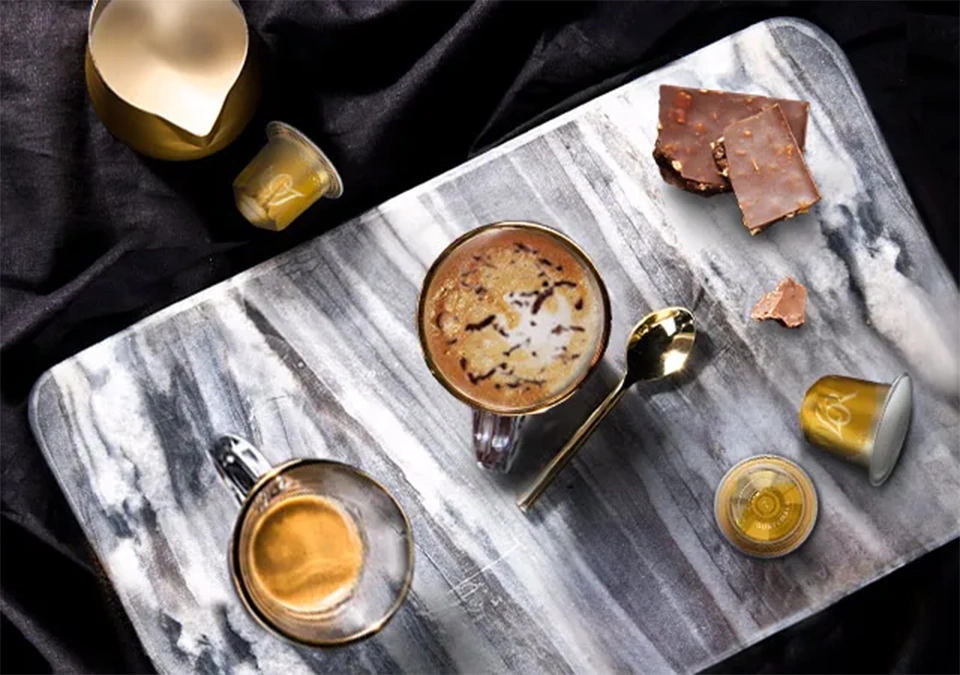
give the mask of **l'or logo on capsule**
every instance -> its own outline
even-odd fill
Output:
[[[856,397],[857,392],[852,392],[844,396],[836,392],[831,392],[818,402],[816,416],[819,422],[826,428],[834,433],[842,440],[844,428],[849,424],[852,418],[852,413],[844,403]]]
[[[275,207],[305,195],[293,188],[293,180],[290,174],[284,173],[278,174],[274,174],[274,167],[272,166],[265,172],[264,179],[266,186],[265,192],[270,196],[265,206],[270,207]]]

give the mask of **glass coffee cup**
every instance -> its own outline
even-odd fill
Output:
[[[477,228],[456,239],[438,257],[426,274],[418,302],[417,324],[420,343],[429,370],[450,393],[473,408],[473,438],[477,462],[484,468],[508,472],[518,452],[519,432],[525,415],[545,412],[572,396],[602,359],[609,337],[611,316],[608,292],[593,262],[579,246],[563,234],[543,225],[522,221],[504,221]]]
[[[335,461],[297,458],[272,468],[256,448],[241,438],[226,434],[209,449],[219,474],[241,504],[231,539],[229,557],[231,576],[239,597],[250,614],[268,630],[294,642],[314,647],[332,647],[351,643],[378,633],[399,609],[411,585],[413,572],[413,540],[409,520],[386,488],[360,470]]]

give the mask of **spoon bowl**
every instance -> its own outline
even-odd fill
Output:
[[[694,317],[690,311],[681,307],[669,307],[652,313],[644,317],[631,332],[626,349],[627,372],[614,389],[590,416],[551,461],[547,464],[534,483],[517,501],[518,507],[524,511],[529,510],[542,493],[578,451],[582,445],[630,387],[638,381],[655,381],[684,370],[694,344],[696,333]]]
[[[653,381],[673,374],[683,369],[692,350],[696,334],[693,315],[689,310],[681,307],[670,307],[647,315],[632,330],[626,349],[627,377],[631,384],[638,381]]]

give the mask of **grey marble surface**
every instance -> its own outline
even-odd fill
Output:
[[[605,95],[403,195],[303,246],[177,304],[51,369],[35,388],[30,415],[39,442],[158,669],[167,672],[439,671],[520,672],[689,671],[706,666],[816,611],[960,533],[958,291],[925,234],[854,77],[837,46],[812,26],[790,20],[762,23]],[[415,300],[425,269],[448,242],[465,230],[499,219],[531,219],[559,227],[583,245],[599,266],[609,288],[614,313],[612,339],[603,366],[573,400],[527,424],[525,453],[509,477],[485,474],[472,463],[469,411],[433,380],[421,358],[414,327]],[[415,579],[407,603],[381,634],[354,647],[325,651],[298,648],[272,637],[246,615],[228,580],[226,548],[237,506],[207,458],[204,447],[220,432],[238,433],[258,444],[273,463],[297,456],[331,457],[358,465],[385,483],[408,511],[417,541]],[[657,87],[662,82],[755,92],[811,101],[807,158],[824,198],[810,213],[750,238],[730,194],[705,200],[663,184],[651,156],[656,131]],[[796,414],[805,389],[820,376],[834,372],[887,381],[905,369],[915,377],[915,408],[907,446],[889,483],[873,489],[862,471],[809,448],[800,437]],[[712,492],[726,469],[745,456],[771,452],[794,458],[810,472],[820,495],[820,519],[808,543],[788,558],[767,562],[743,557],[728,547],[713,524]],[[528,517],[514,506],[515,494],[602,397],[623,365],[622,345],[632,324],[650,309],[675,303],[693,307],[701,329],[693,370],[674,386],[635,387]],[[752,304],[787,273],[799,278],[809,290],[809,323],[798,331],[748,320]]]

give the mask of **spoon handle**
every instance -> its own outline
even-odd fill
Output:
[[[580,427],[557,454],[550,461],[541,472],[534,483],[517,501],[517,505],[524,513],[530,509],[542,493],[573,457],[599,424],[613,408],[630,386],[625,377],[618,384]]]

